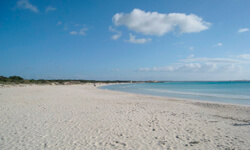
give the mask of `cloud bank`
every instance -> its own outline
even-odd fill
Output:
[[[147,35],[154,35],[161,36],[169,32],[178,30],[177,31],[180,33],[191,33],[200,32],[206,30],[210,27],[210,23],[209,22],[205,22],[202,18],[197,16],[194,14],[187,15],[183,13],[175,13],[163,14],[156,12],[146,12],[139,9],[135,9],[130,13],[126,14],[122,13],[118,13],[114,15],[112,19],[113,23],[117,26],[125,26],[131,30],[140,33]]]
[[[248,63],[245,61],[237,59],[223,58],[211,58],[201,57],[199,58],[194,58],[184,59],[180,61],[183,62],[188,63],[192,62],[196,62],[211,63],[226,64],[239,64]]]
[[[201,73],[238,73],[242,71],[242,66],[233,64],[219,65],[215,63],[207,63],[203,64],[199,63],[189,63],[185,64],[172,65],[164,67],[144,68],[140,68],[136,71],[145,72],[172,72],[189,73],[194,73],[192,72]]]
[[[240,59],[222,58],[208,58],[204,57],[198,58],[194,58],[193,59],[194,55],[191,55],[187,57],[187,59],[180,60],[180,63],[176,63],[168,66],[162,67],[144,68],[140,68],[136,70],[139,72],[165,72],[172,73],[170,72],[177,73],[195,73],[196,75],[201,74],[207,73],[220,74],[225,74],[225,72],[228,76],[230,72],[230,75],[238,75],[244,71],[244,67],[247,67],[250,63],[250,54],[243,54],[236,57]],[[243,60],[243,59],[247,59],[248,60]]]

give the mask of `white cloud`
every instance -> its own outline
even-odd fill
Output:
[[[72,35],[76,35],[78,33],[75,31],[71,31],[70,34]]]
[[[240,28],[238,31],[238,33],[241,33],[249,31],[249,29],[247,28]]]
[[[250,54],[244,54],[237,56],[237,58],[246,59],[250,59]]]
[[[27,9],[34,12],[38,13],[39,11],[37,7],[38,6],[35,6],[31,4],[30,4],[28,0],[21,0],[17,1],[16,7],[19,9]]]
[[[82,35],[82,36],[86,35],[86,31],[87,31],[90,29],[86,26],[88,25],[82,24],[84,25],[76,24],[73,22],[69,23],[64,23],[63,26],[63,30],[69,30],[69,33],[72,35]],[[57,26],[61,25],[62,23],[62,21],[58,21],[60,22],[57,22]]]
[[[194,51],[194,47],[192,46],[188,48],[192,51],[193,49]]]
[[[192,54],[187,57],[189,59],[194,57],[194,54]]]
[[[177,68],[173,71],[186,72],[190,72],[188,71],[194,72],[198,71],[202,66],[201,64],[197,63],[191,63],[187,64],[184,64],[178,67],[175,67]]]
[[[45,10],[45,13],[48,13],[50,11],[55,11],[57,9],[51,6],[47,6]]]
[[[119,31],[115,31],[117,30],[111,27],[113,26],[109,26],[109,30],[112,32],[117,32]]]
[[[223,44],[222,43],[218,43],[214,46],[223,46]]]
[[[71,31],[70,34],[73,35],[86,35],[85,31],[89,30],[87,29],[89,28],[81,28],[79,32],[75,31]]]
[[[111,37],[113,40],[116,40],[120,38],[121,36],[121,34],[116,34]]]
[[[58,26],[62,24],[62,21],[58,21],[57,23],[57,27]]]
[[[150,38],[146,39],[145,38],[137,39],[136,40],[136,36],[135,36],[130,33],[130,39],[129,40],[125,40],[128,42],[137,44],[141,44],[151,41],[151,39]]]
[[[171,72],[175,70],[176,69],[172,66],[168,66],[164,67],[160,67],[146,68],[140,68],[136,71],[145,72]]]
[[[87,32],[88,28],[83,27],[85,28],[81,28],[79,32],[80,35],[86,35],[86,30]]]
[[[117,26],[123,25],[127,27],[131,30],[147,35],[156,35],[161,36],[169,32],[176,30],[177,26],[180,33],[187,33],[198,32],[209,29],[210,23],[203,21],[203,19],[193,14],[187,15],[183,13],[179,13],[161,14],[157,12],[146,12],[139,9],[135,9],[130,13],[129,14],[119,13],[115,14],[112,19],[114,24]]]
[[[224,65],[220,67],[218,71],[220,71],[232,73],[238,73],[242,71],[243,67],[239,65],[231,64],[227,64],[229,65]]]
[[[122,36],[122,32],[120,31],[118,31],[110,26],[109,25],[109,29],[111,32],[115,32],[116,34],[111,37],[113,40],[117,40],[118,39]]]

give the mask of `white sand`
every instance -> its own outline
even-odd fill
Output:
[[[169,99],[165,98],[132,94],[98,89],[92,85],[36,86],[0,88],[0,150],[23,149],[83,149],[189,149],[250,149],[250,107],[197,102],[193,102]]]

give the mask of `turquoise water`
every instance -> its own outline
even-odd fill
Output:
[[[111,85],[100,87],[102,89],[114,90],[119,91],[134,93],[151,95],[169,97],[176,98],[189,99],[205,101],[236,104],[245,105],[250,105],[250,82],[241,81],[235,82],[237,81],[231,81],[233,82],[227,81],[229,82],[175,82],[153,83],[149,83],[127,84],[121,84]]]

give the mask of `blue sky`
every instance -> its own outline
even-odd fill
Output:
[[[195,0],[156,0],[129,0],[125,1],[117,0],[76,0],[72,1],[66,0],[42,0],[2,0],[0,4],[0,74],[5,76],[18,75],[28,79],[84,79],[107,80],[235,80],[250,79],[250,0],[211,0],[207,1]]]

